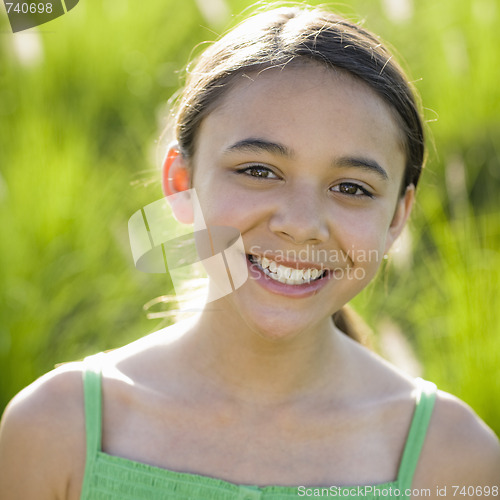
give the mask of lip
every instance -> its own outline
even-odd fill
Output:
[[[293,298],[304,298],[312,296],[316,294],[327,285],[332,277],[332,273],[328,272],[320,279],[299,285],[291,285],[277,281],[269,277],[257,266],[249,261],[247,256],[246,260],[249,271],[249,279],[257,282],[263,288],[272,293]],[[283,261],[280,261],[280,264],[287,265],[292,268],[294,266],[287,264]],[[316,264],[314,267],[318,269],[326,269],[320,267]],[[302,267],[298,267],[297,269],[301,269]]]

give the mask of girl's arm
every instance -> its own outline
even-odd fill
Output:
[[[493,432],[475,413],[469,406],[453,396],[439,390],[434,411],[414,479],[413,487],[425,490],[431,489],[431,498],[477,498],[481,497],[500,498],[500,442]]]
[[[6,408],[0,426],[0,499],[5,500],[60,500],[79,499],[81,482],[85,461],[85,434],[83,412],[81,372],[72,364],[55,370],[39,379],[19,393]]]

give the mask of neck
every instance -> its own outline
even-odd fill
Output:
[[[217,392],[224,391],[230,398],[245,403],[259,403],[263,405],[275,405],[305,398],[309,395],[324,392],[332,393],[329,388],[335,385],[337,394],[340,399],[345,396],[346,380],[352,380],[352,341],[336,328],[330,318],[313,325],[306,331],[299,332],[291,338],[273,340],[261,335],[242,323],[241,318],[236,318],[228,312],[204,310],[187,337],[185,346],[191,368],[195,367],[204,381],[217,386]]]

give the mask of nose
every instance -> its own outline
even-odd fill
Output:
[[[271,217],[269,223],[269,229],[279,236],[288,240],[296,244],[318,244],[327,241],[330,236],[330,232],[329,227],[325,204],[326,200],[322,199],[321,194],[312,186],[307,186],[303,184],[292,187],[284,187],[282,195],[277,198],[276,210]]]

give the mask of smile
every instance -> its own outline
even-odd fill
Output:
[[[258,257],[254,255],[248,255],[248,260],[274,281],[289,285],[304,285],[318,280],[324,277],[329,271],[325,269],[321,270],[313,267],[299,269],[285,266],[265,257]]]

